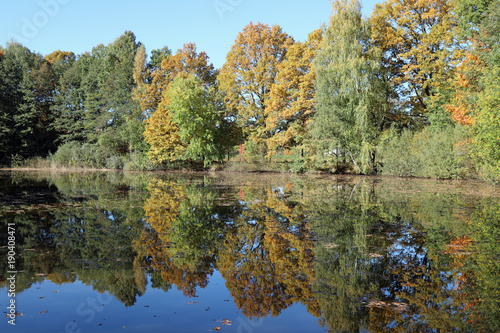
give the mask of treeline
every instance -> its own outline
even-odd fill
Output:
[[[168,47],[146,53],[145,46],[127,31],[110,45],[97,45],[92,51],[80,55],[58,51],[43,57],[14,42],[0,49],[0,164],[17,165],[24,160],[38,156],[55,165],[136,169],[145,170],[180,167],[203,168],[220,165],[237,170],[321,171],[445,178],[483,177],[493,180],[500,180],[500,47],[500,4],[498,0],[434,0],[425,2],[413,0],[389,0],[376,6],[370,18],[362,18],[360,1],[336,0],[329,24],[313,31],[305,42],[297,41],[278,26],[249,23],[238,35],[221,69],[214,68],[205,52],[199,52],[194,44],[187,44],[174,54]]]

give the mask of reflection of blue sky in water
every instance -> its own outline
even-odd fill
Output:
[[[299,186],[287,179],[285,187],[279,179],[267,179],[247,185],[237,180],[225,179],[226,186],[212,186],[210,180],[176,176],[165,184],[176,184],[185,190],[177,220],[168,217],[171,225],[161,225],[161,215],[154,220],[145,216],[144,203],[154,194],[169,198],[170,192],[148,193],[138,180],[127,192],[115,191],[118,183],[122,189],[128,180],[118,177],[114,180],[85,176],[86,182],[67,184],[64,177],[50,180],[61,202],[41,207],[39,200],[44,181],[35,182],[37,203],[30,205],[27,195],[32,189],[18,177],[13,188],[7,183],[1,199],[10,213],[0,209],[0,225],[16,221],[21,242],[18,281],[18,311],[24,314],[16,318],[16,332],[51,331],[64,332],[66,323],[71,330],[114,332],[163,331],[167,328],[177,332],[208,331],[220,326],[223,332],[237,332],[243,328],[257,332],[321,332],[328,328],[318,325],[318,320],[326,325],[340,313],[328,312],[333,308],[342,309],[345,301],[357,311],[354,315],[347,313],[348,319],[362,323],[392,302],[399,302],[405,309],[408,299],[396,295],[395,291],[411,292],[412,288],[402,285],[395,267],[411,274],[417,269],[431,280],[437,278],[437,288],[428,283],[429,293],[444,292],[445,297],[437,300],[441,311],[450,315],[449,324],[453,328],[452,316],[465,314],[455,303],[458,297],[489,297],[476,285],[468,285],[464,292],[456,289],[457,279],[465,280],[471,266],[465,261],[454,267],[455,253],[446,253],[447,245],[458,236],[470,234],[471,223],[458,218],[474,214],[470,200],[480,202],[486,199],[454,196],[447,198],[417,194],[411,196],[413,204],[400,198],[387,184],[376,185],[390,194],[376,196],[358,180],[354,183],[329,184],[323,180],[300,178]],[[243,311],[256,311],[246,302],[257,302],[263,298],[270,302],[256,309],[266,314],[259,322],[249,321]],[[418,310],[410,315],[413,321],[425,325],[434,324]],[[179,275],[180,286],[166,279],[172,267]],[[0,306],[8,304],[7,287],[0,288]],[[154,207],[164,214],[169,211],[163,200],[157,200]],[[400,329],[401,321],[387,321],[384,328]],[[136,244],[143,232],[155,242]],[[472,249],[467,249],[466,260],[480,260]],[[11,331],[6,319],[0,323],[0,331]],[[311,313],[319,299],[320,318]],[[422,221],[411,214],[425,210]],[[0,248],[0,266],[5,260],[4,249]],[[183,296],[193,287],[195,297]],[[372,302],[381,306],[375,309],[366,308]],[[223,319],[229,319],[233,325],[223,325]],[[359,331],[367,331],[368,326],[362,324]],[[494,249],[489,257],[499,258]],[[15,197],[19,205],[8,201]],[[267,316],[275,309],[276,317]],[[238,192],[244,189],[244,200]],[[244,274],[253,274],[247,281]]]
[[[19,309],[24,315],[17,317],[15,329],[8,326],[5,319],[0,322],[1,332],[31,333],[36,332],[65,332],[66,326],[76,331],[89,332],[206,332],[220,326],[222,332],[246,332],[242,329],[254,328],[258,332],[278,333],[285,322],[289,325],[287,332],[325,332],[317,325],[317,319],[308,314],[304,306],[296,304],[288,308],[278,317],[250,321],[241,314],[225,286],[225,281],[216,270],[205,289],[199,289],[195,298],[187,298],[174,287],[167,292],[152,288],[149,278],[147,292],[138,298],[133,307],[127,307],[107,293],[101,294],[79,281],[59,285],[46,280],[19,294],[17,300]],[[6,288],[0,288],[0,305],[6,304]],[[222,325],[223,319],[230,319],[231,325]]]

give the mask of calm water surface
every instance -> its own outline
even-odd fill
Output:
[[[0,282],[1,332],[353,332],[500,332],[500,203],[498,189],[480,183],[383,178],[235,174],[47,173],[1,172],[0,178]],[[9,256],[9,236],[15,238],[15,261]],[[15,313],[9,317],[14,300]]]

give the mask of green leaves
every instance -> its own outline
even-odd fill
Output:
[[[211,163],[211,162],[224,159],[228,142],[223,139],[224,134],[222,131],[224,128],[223,123],[228,122],[224,117],[225,109],[220,95],[214,87],[203,85],[202,81],[191,75],[185,78],[181,77],[177,77],[172,83],[168,93],[168,97],[171,102],[169,108],[174,122],[179,126],[180,132],[179,131],[181,141],[187,145],[185,156],[191,159],[203,161],[205,167]]]
[[[53,119],[51,109],[53,104],[54,74],[51,64],[44,60],[40,54],[33,53],[28,49],[20,44],[12,42],[5,48],[0,48],[1,55],[0,60],[0,164],[9,164],[11,156],[15,154],[23,158],[48,154],[49,150],[54,150],[55,134],[51,126]]]
[[[384,112],[383,103],[377,103],[384,95],[384,91],[375,91],[383,86],[376,83],[380,75],[376,60],[370,57],[367,47],[370,34],[367,22],[362,18],[360,3],[354,0],[348,2],[344,0],[333,3],[334,12],[325,33],[325,37],[315,58],[314,65],[317,74],[316,113],[312,126],[312,138],[317,142],[326,140],[331,142],[330,150],[338,149],[348,156],[360,173],[371,173],[376,171],[374,146],[383,126]],[[320,154],[328,154],[329,151],[320,150]]]

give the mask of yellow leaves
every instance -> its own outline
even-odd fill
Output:
[[[151,147],[148,153],[151,160],[157,164],[168,161],[174,161],[180,158],[186,150],[186,146],[181,140],[179,128],[173,120],[169,110],[170,101],[167,93],[170,85],[176,76],[187,76],[191,74],[201,79],[204,85],[214,85],[217,72],[214,69],[213,65],[208,63],[208,57],[205,52],[197,53],[195,44],[189,42],[173,56],[169,56],[162,61],[161,67],[152,74],[152,83],[148,85],[146,89],[139,91],[139,97],[143,111],[147,111],[154,112],[150,118],[146,120],[144,136],[146,141]]]
[[[59,62],[63,62],[75,56],[73,52],[70,52],[58,50],[49,54],[44,57],[46,61],[53,65],[54,63]],[[0,54],[0,58],[2,57]]]
[[[323,29],[317,29],[310,34],[308,40],[303,43],[298,42],[290,46],[287,51],[286,59],[278,65],[278,70],[275,83],[272,86],[268,103],[265,110],[267,116],[266,127],[266,132],[271,134],[269,139],[267,139],[268,153],[270,155],[274,154],[277,148],[288,149],[298,144],[301,138],[306,135],[308,123],[313,114],[315,103],[314,99],[315,93],[315,84],[316,74],[313,67],[313,61],[322,39]]]
[[[427,107],[424,100],[435,92],[432,90],[446,84],[448,78],[453,76],[455,62],[461,57],[461,52],[457,50],[458,41],[454,31],[458,21],[453,13],[451,0],[389,0],[375,7],[371,20],[373,45],[384,52],[383,64],[391,70],[393,84],[397,85],[402,95],[400,99],[405,107],[413,107],[413,114],[425,114]]]
[[[193,43],[186,43],[182,49],[178,50],[176,54],[163,59],[160,67],[151,74],[152,83],[147,86],[146,92],[141,97],[141,106],[144,111],[154,112],[162,100],[162,97],[170,84],[177,75],[190,73],[200,78],[205,83],[210,85],[214,84],[217,72],[209,62],[209,58],[205,52],[197,53],[196,45]]]
[[[261,23],[254,24],[250,23],[239,33],[235,42],[227,56],[226,61],[222,68],[219,76],[220,88],[225,94],[228,108],[236,113],[239,123],[249,135],[254,131],[257,139],[262,136],[267,116],[264,111],[269,101],[269,93],[275,80],[278,64],[284,59],[289,47],[293,42],[292,38],[282,31],[279,26],[270,27]]]
[[[166,107],[164,107],[162,103],[158,109],[146,122],[144,136],[146,142],[150,145],[150,149],[148,155],[152,162],[158,164],[168,161],[173,161],[180,157],[185,150],[185,147],[181,140],[178,127],[172,120],[171,116],[168,112]]]

